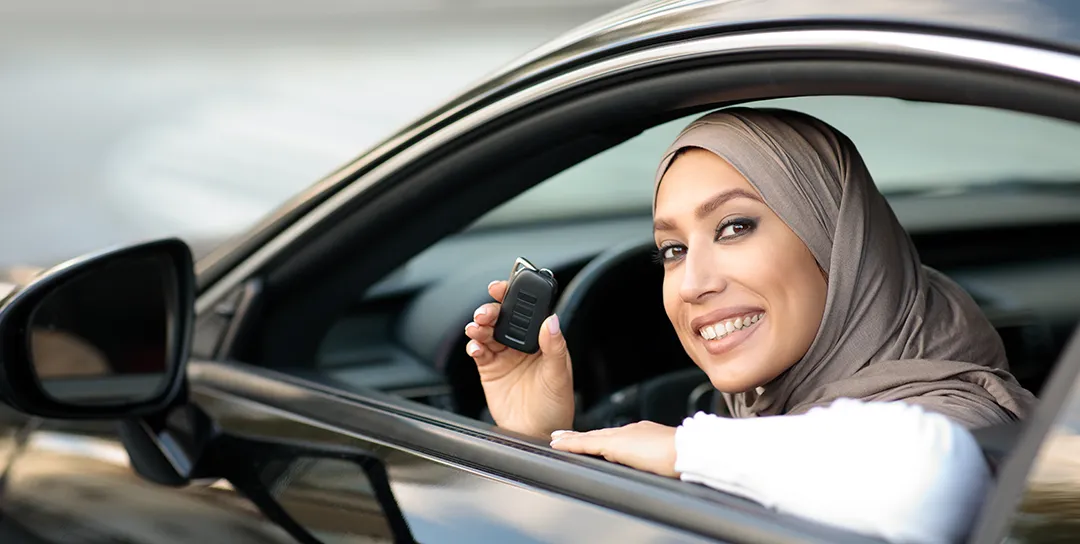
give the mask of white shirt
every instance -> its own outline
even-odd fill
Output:
[[[683,481],[699,483],[759,502],[776,510],[899,543],[954,543],[966,538],[990,487],[992,476],[975,438],[964,428],[943,416],[903,402],[866,402],[841,398],[825,408],[816,408],[803,415],[733,419],[698,412],[676,429],[676,469]]]

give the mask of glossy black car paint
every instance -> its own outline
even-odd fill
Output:
[[[551,541],[573,535],[574,540],[691,540],[703,538],[656,523],[650,517],[666,500],[680,506],[681,522],[706,536],[733,535],[726,521],[738,526],[737,541],[802,540],[806,533],[797,521],[781,527],[733,498],[719,510],[685,498],[668,483],[589,460],[573,461],[548,453],[538,444],[510,438],[499,444],[486,435],[473,437],[457,431],[453,416],[418,406],[404,412],[398,402],[375,395],[347,399],[332,388],[312,389],[256,370],[205,362],[192,364],[193,400],[228,430],[360,447],[384,455],[399,503],[418,541]],[[983,36],[1080,52],[1080,5],[1065,1],[879,1],[733,0],[725,2],[660,2],[629,8],[585,27],[532,54],[475,89],[436,110],[287,204],[244,238],[223,247],[198,264],[200,287],[207,287],[271,237],[366,171],[469,111],[569,69],[624,52],[691,36],[765,28],[931,28],[955,35]],[[287,542],[291,540],[230,489],[206,481],[181,489],[156,486],[137,477],[128,466],[112,425],[33,420],[5,412],[0,414],[8,436],[0,445],[0,459],[4,464],[3,522],[53,542]],[[615,491],[636,490],[641,494],[623,496],[619,512],[575,497],[571,491],[598,485]],[[488,456],[485,467],[437,462],[423,449],[434,440],[440,443],[439,459],[458,454],[462,460]],[[231,332],[225,316],[223,328],[206,327],[193,341],[218,347]],[[813,527],[821,542],[860,542],[866,539]],[[247,298],[238,292],[237,299],[208,310],[228,317],[242,311]],[[554,481],[548,479],[556,463],[566,471]],[[522,454],[506,455],[506,445]]]

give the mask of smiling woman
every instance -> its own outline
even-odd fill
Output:
[[[570,357],[556,315],[548,318],[539,336],[540,354],[523,354],[492,339],[500,303],[482,305],[466,329],[468,354],[475,359],[492,417],[499,426],[535,436],[550,435],[554,449],[601,456],[615,462],[740,494],[797,515],[902,542],[956,541],[968,532],[990,480],[990,469],[968,429],[1016,421],[1030,414],[1036,399],[1010,375],[1002,341],[972,298],[953,281],[921,263],[911,240],[876,187],[853,142],[815,117],[789,110],[732,108],[694,120],[670,146],[658,169],[654,202],[656,257],[664,265],[663,305],[686,353],[720,391],[737,422],[700,412],[675,429],[647,421],[584,433],[572,432],[574,404]],[[508,286],[493,281],[488,292],[501,303]],[[824,507],[818,491],[825,485],[835,493]]]
[[[786,110],[759,110],[738,108],[706,116],[692,123],[677,139],[660,165],[655,215],[660,222],[677,225],[677,229],[657,232],[657,244],[686,252],[665,262],[664,298],[668,314],[691,358],[706,371],[737,417],[800,413],[842,397],[915,402],[972,428],[1007,422],[1027,415],[1035,399],[1011,377],[1000,338],[971,297],[962,288],[933,269],[923,267],[911,241],[876,188],[853,142],[817,118]],[[725,319],[765,314],[752,329],[735,331]],[[700,329],[718,323],[725,327],[726,337],[707,338]],[[739,220],[744,224],[737,234],[728,227]],[[688,148],[685,159],[674,157]]]

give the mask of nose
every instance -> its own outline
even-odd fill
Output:
[[[679,293],[684,302],[691,303],[701,302],[712,295],[723,292],[727,285],[727,281],[720,265],[708,251],[691,251],[687,252],[684,262],[684,270]]]

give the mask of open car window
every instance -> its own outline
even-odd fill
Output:
[[[1062,291],[1075,267],[1068,252],[1040,233],[1004,232],[1020,241],[961,239],[943,233],[964,231],[975,236],[989,227],[1024,228],[1028,225],[1080,224],[1080,153],[1080,124],[1001,109],[910,101],[882,97],[820,96],[761,101],[750,104],[800,110],[825,120],[852,138],[904,226],[922,237],[916,241],[924,263],[943,271],[968,288],[998,327],[1019,381],[1034,392],[1038,392],[1051,364],[1056,360],[1080,308],[1079,291]],[[515,258],[522,256],[553,270],[564,287],[590,259],[615,246],[651,240],[651,205],[655,167],[668,145],[696,115],[661,124],[567,169],[486,213],[467,231],[448,236],[417,255],[365,292],[357,307],[325,334],[315,365],[351,382],[427,400],[470,417],[480,417],[483,403],[461,329],[477,306],[489,300],[484,288],[490,280],[505,278]],[[677,365],[634,372],[622,367],[610,388],[596,387],[599,396],[642,379],[691,365],[683,353],[667,355],[663,360]],[[670,324],[659,310],[653,320],[638,320],[642,332],[670,331]],[[1024,258],[1019,247],[1054,246],[1053,257]],[[630,284],[639,292],[655,272],[642,269]],[[405,354],[394,365],[381,362],[387,354]]]
[[[895,205],[900,219],[910,228],[903,211],[935,216],[938,221],[916,242],[927,264],[950,263],[941,270],[969,288],[1002,335],[1011,364],[1021,383],[1036,393],[1065,341],[1058,332],[1075,326],[1080,300],[1058,288],[1074,280],[1078,254],[1066,248],[1051,258],[1029,258],[1016,249],[1030,242],[955,238],[956,229],[977,233],[989,226],[1031,223],[1051,227],[1080,225],[1080,209],[1075,206],[1080,180],[1080,125],[1006,110],[871,97],[827,96],[762,101],[751,104],[800,110],[820,118],[847,134],[861,151],[878,186]],[[559,173],[486,214],[467,231],[445,237],[372,287],[325,337],[313,371],[339,388],[377,389],[414,400],[467,419],[491,422],[472,360],[465,354],[464,326],[477,306],[490,300],[484,289],[488,281],[505,278],[515,257],[525,256],[540,266],[552,268],[564,287],[592,258],[626,242],[651,239],[650,207],[655,167],[668,145],[696,115],[661,124]],[[655,267],[621,275],[621,291],[652,298],[656,311],[643,318],[624,307],[605,304],[604,311],[620,320],[579,320],[567,337],[590,338],[586,351],[572,350],[581,408],[587,410],[640,382],[693,366],[678,345],[661,356],[642,355],[640,347],[626,350],[625,338],[653,338],[672,329],[658,301],[660,294],[654,275],[663,271]],[[987,207],[978,195],[992,192],[1001,195]],[[1023,517],[1016,524],[1017,535],[1036,518]],[[970,221],[960,225],[956,216],[974,208]],[[720,491],[696,490],[706,500]],[[964,253],[966,262],[955,266],[956,253]],[[610,296],[605,303],[634,298]],[[1033,200],[1031,194],[1052,195]],[[1074,196],[1058,198],[1062,190]]]

